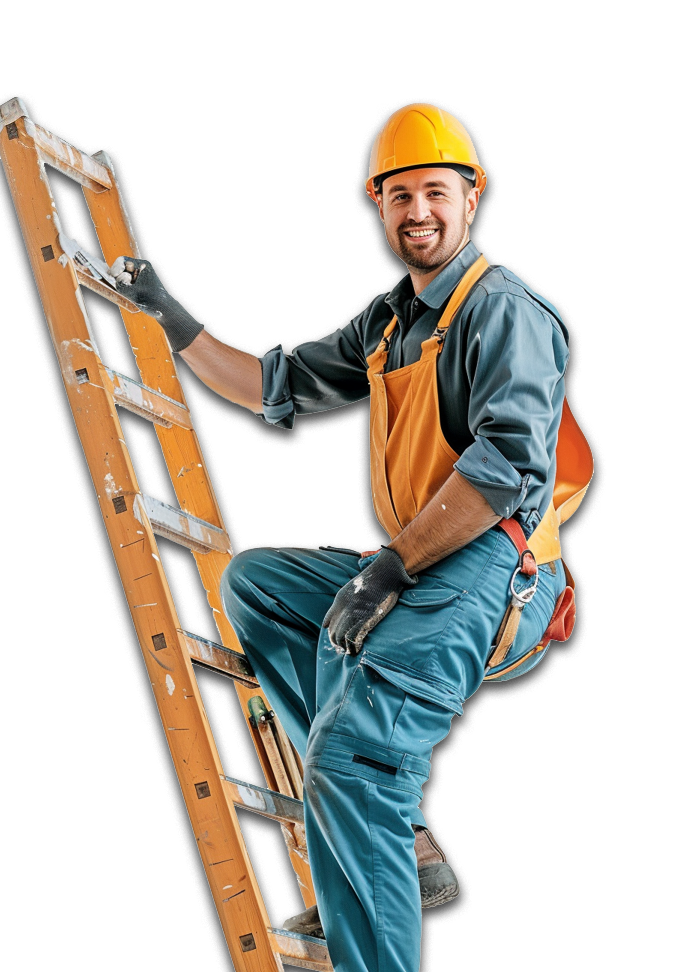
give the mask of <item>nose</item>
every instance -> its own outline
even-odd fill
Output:
[[[408,218],[418,223],[423,221],[431,215],[431,212],[428,198],[423,194],[417,192],[412,198],[408,213]]]

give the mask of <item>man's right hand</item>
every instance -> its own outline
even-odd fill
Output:
[[[165,289],[152,266],[148,261],[128,256],[120,256],[110,268],[111,275],[115,278],[117,290],[136,304],[145,313],[155,318],[165,331],[173,351],[179,352],[188,347],[203,329],[203,325],[196,321]]]

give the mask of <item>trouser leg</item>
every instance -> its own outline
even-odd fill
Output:
[[[369,636],[362,653],[355,658],[336,652],[319,626],[339,587],[358,572],[358,560],[337,554],[328,566],[324,553],[311,551],[253,551],[234,559],[223,583],[225,609],[252,661],[263,687],[301,754],[306,752],[305,795],[308,848],[323,926],[336,972],[418,972],[421,913],[412,824],[422,820],[418,807],[433,745],[447,734],[454,709],[480,685],[487,656],[508,600],[508,585],[517,557],[511,546],[491,531],[462,551],[420,574],[420,581]]]
[[[421,787],[428,777],[431,748],[447,734],[453,713],[407,694],[357,659],[345,657],[327,665],[331,683],[323,693],[326,700],[311,729],[306,762],[305,782],[306,834],[323,926],[335,972],[418,972],[420,963],[421,905],[412,820],[421,798]]]

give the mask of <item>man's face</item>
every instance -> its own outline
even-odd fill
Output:
[[[378,200],[380,214],[385,226],[386,236],[390,246],[399,258],[412,269],[425,272],[433,271],[448,261],[461,247],[467,238],[469,229],[479,198],[479,190],[468,190],[468,185],[460,174],[449,168],[425,168],[406,171],[385,179]]]

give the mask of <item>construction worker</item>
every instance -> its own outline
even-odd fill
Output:
[[[453,116],[430,105],[412,105],[395,112],[374,142],[366,190],[377,204],[389,245],[406,265],[409,274],[342,329],[285,355],[279,345],[261,359],[218,341],[165,291],[150,263],[123,256],[112,269],[120,289],[162,324],[174,349],[211,389],[281,428],[293,428],[295,416],[325,410],[370,396],[371,473],[374,508],[391,541],[370,555],[340,548],[247,550],[233,558],[222,582],[224,606],[265,692],[305,763],[305,827],[318,906],[290,922],[292,930],[325,935],[336,972],[418,972],[422,908],[448,901],[459,892],[455,876],[427,829],[419,805],[433,750],[485,676],[518,674],[542,658],[539,646],[567,586],[555,530],[547,532],[549,553],[536,568],[525,546],[545,525],[553,505],[558,431],[563,414],[567,334],[555,308],[502,266],[488,267],[469,235],[486,178],[467,132]]]

